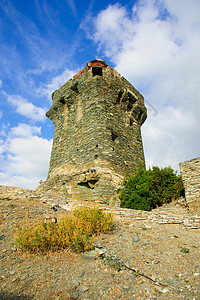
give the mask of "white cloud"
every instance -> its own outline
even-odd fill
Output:
[[[199,156],[199,139],[197,139],[199,132],[199,123],[198,119],[194,118],[193,114],[189,111],[185,111],[180,108],[176,108],[169,106],[164,108],[160,111],[156,117],[149,118],[148,122],[145,123],[142,128],[146,161],[147,166],[151,166],[156,164],[163,167],[169,165],[178,170],[178,163],[183,160],[187,160]],[[191,152],[194,155],[191,158]]]
[[[78,15],[77,14],[77,11],[74,0],[67,0],[67,2],[74,16]]]
[[[72,76],[78,72],[77,70],[72,70],[67,68],[59,75],[54,77],[49,83],[41,85],[39,89],[38,88],[38,93],[47,97],[49,98],[47,99],[51,99],[51,97],[52,93],[66,82],[71,78],[74,77]]]
[[[3,114],[2,110],[0,110],[0,120],[2,118]]]
[[[22,175],[26,177],[28,173],[30,177],[36,175],[40,177],[44,177],[44,169],[46,174],[46,172],[50,155],[50,150],[51,142],[45,139],[35,136],[28,138],[15,138],[10,141],[8,150],[11,154],[9,158],[10,163],[13,163],[13,169],[16,173],[20,173]]]
[[[199,58],[200,48],[200,2],[196,0],[189,1],[185,0],[179,1],[166,0],[154,1],[141,0],[136,2],[131,12],[118,4],[109,6],[94,18],[90,18],[91,25],[85,24],[81,28],[87,28],[87,33],[99,47],[99,51],[101,51],[116,65],[116,69],[130,81],[144,96],[151,105],[148,118],[144,125],[142,130],[147,164],[170,165],[178,167],[178,162],[199,156],[200,141],[198,131],[200,127],[199,113],[200,109],[199,93],[200,79],[200,62]],[[154,114],[153,106],[158,113]]]
[[[0,132],[0,136],[6,136],[7,132],[6,134],[7,128],[9,125],[8,123],[7,126],[3,123],[1,125]]]
[[[42,137],[41,131],[41,127],[37,126],[32,126],[25,123],[19,123],[18,125],[10,128],[9,124],[3,125],[0,133],[2,140],[0,140],[0,184],[2,185],[17,186],[34,189],[39,185],[39,181],[47,179],[52,144],[52,140],[48,140]],[[3,91],[2,94],[7,98],[7,102],[14,108],[16,112],[33,121],[45,121],[45,113],[47,109],[38,107],[19,95],[10,95]],[[62,74],[53,78],[52,81],[45,85],[41,86],[38,92],[43,95],[50,97],[51,93],[65,83],[71,77],[77,72],[74,70],[66,69]]]
[[[30,126],[30,125],[24,123],[20,123],[18,126],[11,128],[10,133],[12,136],[19,137],[28,138],[34,135],[35,134],[36,134],[40,135],[41,133],[41,127],[34,126]]]
[[[0,181],[2,185],[11,185],[35,189],[39,185],[39,181],[46,179],[49,163],[50,155],[52,144],[52,140],[49,140],[36,136],[41,133],[41,128],[34,126],[30,126],[26,124],[19,124],[17,127],[11,128],[5,141],[1,141],[0,146]]]
[[[0,80],[0,89],[2,86],[2,80]]]
[[[31,119],[37,121],[44,121],[45,119],[45,115],[46,109],[39,107],[38,107],[31,103],[26,99],[18,95],[7,95],[7,100],[15,109],[16,107],[16,112],[20,114],[29,119]]]

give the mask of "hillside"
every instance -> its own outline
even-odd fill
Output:
[[[73,205],[78,205],[76,201],[72,202],[68,199],[58,198],[54,195],[38,195],[33,191],[8,187],[0,187],[0,244],[1,248],[0,253],[1,266],[0,283],[0,299],[109,299],[121,299],[125,300],[138,299],[200,299],[199,288],[200,268],[199,245],[200,216],[187,210],[183,205],[172,203],[149,212],[138,211],[119,208],[103,207],[101,208],[113,212],[115,216],[116,227],[111,233],[98,236],[94,242],[95,250],[81,254],[75,254],[66,250],[46,255],[28,255],[21,251],[15,243],[15,229],[20,223],[24,223],[28,219],[34,222],[46,216],[54,216],[58,219],[70,210]],[[121,269],[117,270],[120,265]]]

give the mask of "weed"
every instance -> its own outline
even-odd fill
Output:
[[[11,203],[7,205],[9,206],[8,207],[12,209],[16,207],[17,206],[12,203]]]
[[[92,237],[97,234],[106,232],[112,229],[114,225],[113,219],[111,214],[105,213],[97,207],[89,207],[83,206],[72,210],[71,215],[67,215],[60,220],[56,223],[45,223],[43,220],[34,225],[28,224],[22,226],[18,226],[17,237],[17,242],[21,247],[27,251],[32,253],[52,251],[56,251],[62,249],[71,249],[78,252],[89,250],[93,248],[92,243]]]
[[[110,257],[106,257],[105,259],[107,264],[111,267],[115,268],[116,269],[118,270],[116,271],[120,271],[122,267],[122,265],[121,261]]]
[[[12,200],[8,197],[1,200],[7,201],[9,201]]]
[[[179,246],[181,252],[185,253],[185,254],[189,253],[189,249],[185,247]]]
[[[141,229],[145,231],[146,230],[148,229],[145,227],[141,227]]]
[[[161,295],[163,293],[159,290],[155,289],[156,294]]]
[[[185,279],[184,281],[185,283],[189,283],[189,280]]]

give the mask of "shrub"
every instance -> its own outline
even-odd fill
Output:
[[[146,210],[148,211],[176,199],[182,195],[184,195],[184,189],[182,179],[180,175],[177,175],[175,171],[170,167],[161,168],[154,166],[148,170],[146,170],[140,166],[139,168],[135,170],[134,175],[126,177],[122,184],[122,188],[118,190],[121,202],[121,206],[133,209],[142,210]]]
[[[53,251],[69,248],[77,252],[85,251],[93,248],[92,243],[92,237],[102,232],[106,232],[111,229],[114,225],[113,219],[111,213],[105,213],[101,210],[95,207],[90,208],[83,206],[73,210],[71,214],[66,216],[56,223],[45,223],[42,221],[37,224],[31,225],[31,224],[20,226],[18,226],[17,237],[17,243],[24,249],[31,253]]]

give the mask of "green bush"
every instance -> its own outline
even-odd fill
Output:
[[[63,249],[71,249],[77,252],[80,252],[92,249],[92,240],[93,236],[102,233],[106,232],[112,229],[114,225],[113,219],[112,215],[101,210],[96,207],[92,207],[82,206],[74,209],[71,213],[71,215],[67,215],[61,219],[56,223],[44,223],[44,221],[41,221],[35,224],[23,224],[22,226],[18,226],[17,237],[17,243],[25,250],[32,253],[52,251],[55,251]]]
[[[177,175],[175,171],[170,167],[161,168],[154,166],[148,170],[146,170],[140,166],[139,168],[135,170],[133,175],[126,177],[122,184],[122,187],[118,191],[121,202],[121,206],[124,207],[139,210],[146,210],[148,211],[152,209],[174,200],[183,195],[184,195],[184,189],[182,179],[180,175]]]

